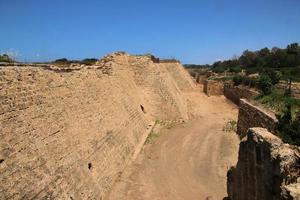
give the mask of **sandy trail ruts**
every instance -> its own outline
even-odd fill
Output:
[[[110,200],[159,200],[182,200],[221,199],[227,195],[226,188],[226,175],[228,168],[237,162],[238,149],[239,139],[233,132],[224,132],[223,127],[229,120],[237,118],[237,107],[223,97],[208,97],[202,93],[198,92],[187,93],[190,111],[190,114],[194,119],[186,123],[178,125],[170,129],[161,130],[159,137],[155,139],[154,144],[146,145],[138,157],[125,171],[117,182],[107,198]]]

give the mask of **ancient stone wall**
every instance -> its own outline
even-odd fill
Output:
[[[66,69],[49,66],[45,67],[26,67],[10,66],[0,67],[0,199],[102,199],[125,167],[138,152],[144,142],[156,119],[187,119],[187,107],[185,99],[180,88],[186,87],[190,81],[188,76],[181,77],[172,75],[164,64],[153,63],[150,58],[144,57],[130,56],[124,53],[116,53],[105,57],[94,66],[83,66],[72,69]],[[177,64],[172,70],[179,70],[177,74],[184,74],[182,66]],[[176,79],[180,79],[178,85]]]
[[[246,137],[240,142],[239,157],[237,165],[229,170],[227,175],[228,179],[227,185],[228,195],[231,200],[281,200],[286,199],[290,200],[293,199],[297,200],[300,199],[300,148],[283,143],[280,139],[265,129],[261,128],[251,128],[248,132]]]
[[[235,86],[231,83],[225,83],[224,86],[224,96],[229,99],[237,105],[239,105],[240,99],[247,99],[249,100],[254,98],[254,97],[259,95],[260,93],[254,90],[249,88],[250,87],[242,86]]]
[[[207,76],[205,75],[198,75],[196,81],[196,82],[200,84],[204,84],[205,80],[207,80]]]
[[[237,132],[242,139],[246,134],[249,128],[256,127],[260,127],[267,128],[269,131],[274,132],[276,127],[277,120],[274,114],[274,113],[264,111],[264,110],[252,104],[246,100],[245,99],[241,99],[240,101],[238,117],[237,128]]]
[[[223,95],[224,93],[224,86],[223,82],[219,81],[211,80],[205,80],[204,82],[203,89],[204,93],[208,95],[208,96],[212,96]]]

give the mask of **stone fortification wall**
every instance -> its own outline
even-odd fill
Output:
[[[224,83],[220,81],[210,80],[205,80],[204,82],[203,89],[204,93],[208,95],[208,96],[212,96],[223,95],[224,93]]]
[[[51,66],[43,67],[26,67],[12,66],[0,67],[0,195],[0,199],[102,199],[110,189],[115,180],[131,160],[139,151],[156,119],[187,119],[187,107],[185,98],[180,88],[184,89],[191,81],[189,76],[180,77],[184,72],[181,65],[177,64],[172,70],[179,70],[176,76],[168,71],[171,66],[155,63],[150,58],[141,56],[133,56],[123,53],[116,53],[105,57],[93,66],[82,66],[74,68],[65,68]],[[194,87],[191,83],[189,90]]]
[[[256,127],[260,127],[267,128],[269,131],[274,132],[276,127],[276,123],[278,122],[274,114],[274,113],[267,112],[260,108],[252,104],[246,100],[245,99],[241,99],[240,101],[238,117],[237,128],[237,132],[242,139],[246,134],[249,128]]]
[[[245,86],[235,86],[231,83],[225,83],[224,86],[224,96],[233,102],[237,105],[239,105],[240,101],[240,99],[247,99],[249,100],[254,98],[254,97],[259,95],[260,93],[256,91]]]

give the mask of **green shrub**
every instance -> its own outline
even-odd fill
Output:
[[[297,111],[296,116],[293,120],[291,127],[290,134],[290,136],[292,140],[292,144],[298,145],[299,147],[300,143],[300,112],[298,112]]]
[[[260,89],[263,93],[264,94],[266,95],[271,94],[273,86],[271,78],[266,74],[262,74],[259,78],[257,85],[258,83],[258,89]]]
[[[300,100],[286,95],[285,94],[283,90],[280,90],[274,89],[271,94],[267,95],[261,95],[256,97],[255,100],[262,104],[266,105],[268,107],[274,111],[278,113],[281,113],[284,109],[286,106],[286,104],[290,104],[292,107],[292,115],[294,116],[296,112],[300,110]]]
[[[294,119],[292,116],[292,105],[289,103],[288,102],[283,110],[281,115],[277,115],[278,120],[278,124],[277,129],[279,131],[280,135],[284,142],[295,145],[300,145],[300,112],[298,112],[296,113]]]
[[[286,100],[284,95],[279,92],[280,91],[274,90],[271,94],[267,95],[262,95],[255,98],[259,103],[266,105],[273,110],[277,112],[280,112],[285,105]]]
[[[233,67],[229,69],[229,73],[230,72],[238,73],[242,71],[242,68],[239,66],[235,66],[237,67]]]
[[[282,77],[282,73],[279,71],[272,69],[267,69],[265,72],[270,78],[272,82],[273,85],[278,84],[276,83],[280,83],[279,82]]]
[[[226,71],[226,68],[222,67],[214,67],[216,68],[212,68],[212,71],[216,73],[222,73]]]
[[[224,125],[223,130],[223,131],[228,132],[236,132],[237,130],[237,122],[235,120],[231,120],[229,121]]]

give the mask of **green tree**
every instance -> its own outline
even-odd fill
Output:
[[[247,50],[245,51],[244,51],[242,56],[241,56],[239,60],[243,66],[248,67],[257,67],[257,61],[258,63],[257,55],[256,53],[248,50]]]
[[[265,73],[269,76],[271,80],[273,85],[278,84],[276,83],[280,83],[279,82],[282,77],[282,73],[279,71],[275,70],[271,68],[267,68],[269,69],[265,69],[264,73]]]
[[[264,94],[266,95],[271,94],[273,86],[271,78],[266,74],[261,74],[263,75],[260,75],[258,82],[258,87],[263,93]]]

